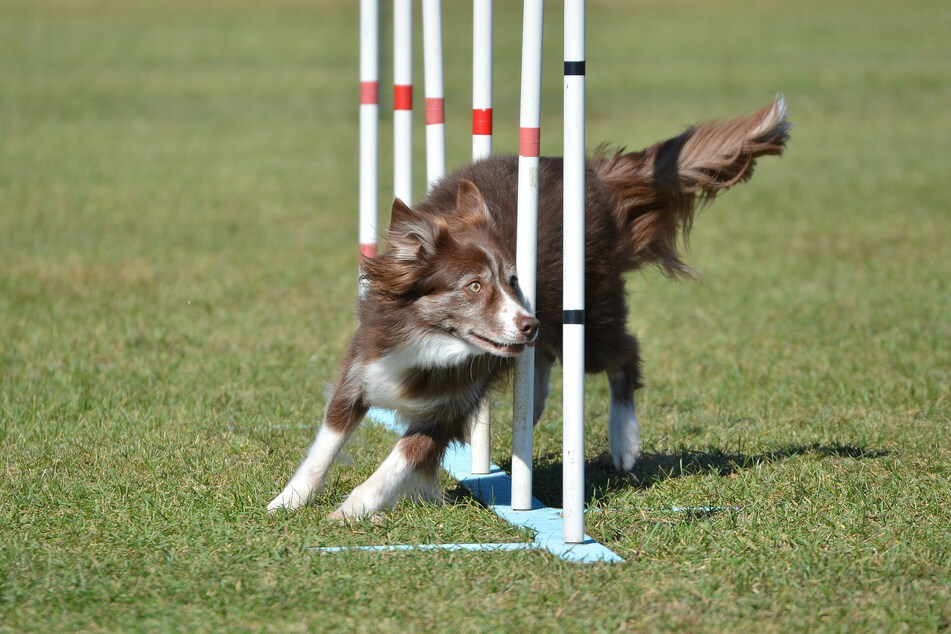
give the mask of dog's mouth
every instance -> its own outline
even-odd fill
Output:
[[[499,356],[518,356],[525,348],[527,343],[508,343],[498,342],[478,334],[470,330],[469,335],[482,347]],[[533,342],[528,344],[533,346]]]

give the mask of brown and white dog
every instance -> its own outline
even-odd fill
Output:
[[[371,406],[391,410],[408,427],[390,455],[367,481],[355,488],[333,515],[359,519],[391,506],[401,495],[439,500],[437,469],[449,443],[466,441],[471,414],[485,395],[527,345],[536,345],[535,422],[543,411],[551,368],[561,354],[562,280],[562,159],[541,158],[539,172],[538,269],[535,316],[521,304],[515,267],[517,157],[496,155],[468,166],[441,180],[413,210],[399,200],[394,201],[385,251],[364,261],[365,291],[358,303],[359,326],[352,338],[320,430],[302,465],[267,509],[296,509],[323,492],[330,465]],[[705,123],[639,152],[599,153],[588,162],[586,180],[585,372],[607,372],[610,388],[609,441],[616,468],[630,471],[640,451],[640,429],[635,413],[634,392],[640,385],[638,340],[626,331],[625,272],[653,264],[672,277],[691,274],[677,251],[678,241],[689,232],[696,207],[751,175],[756,157],[781,154],[789,137],[785,101],[780,97],[765,108],[731,120]]]

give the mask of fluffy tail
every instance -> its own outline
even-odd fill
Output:
[[[718,193],[751,177],[757,157],[783,154],[791,126],[786,119],[786,103],[779,95],[769,106],[731,120],[709,122],[689,129],[680,135],[638,152],[624,154],[622,150],[609,157],[601,148],[590,163],[594,174],[614,197],[616,216],[631,257],[631,269],[652,263],[672,278],[678,275],[693,276],[693,271],[682,262],[677,247],[679,237],[686,241],[697,208],[711,201]]]

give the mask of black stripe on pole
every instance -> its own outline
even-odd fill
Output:
[[[584,309],[579,310],[563,310],[563,324],[578,324],[583,325],[585,322]]]
[[[564,76],[572,76],[585,75],[585,61],[564,61]]]

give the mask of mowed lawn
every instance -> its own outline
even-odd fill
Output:
[[[0,631],[232,630],[481,631],[947,631],[951,624],[951,194],[951,6],[944,0],[708,3],[697,0],[588,3],[588,148],[609,140],[635,149],[679,132],[686,124],[752,110],[785,93],[795,127],[786,157],[761,161],[752,181],[718,199],[695,223],[689,259],[703,281],[671,283],[653,271],[629,277],[630,328],[642,338],[646,387],[637,394],[645,451],[633,474],[617,475],[606,460],[607,389],[602,376],[587,381],[588,532],[627,560],[619,565],[570,565],[546,553],[312,553],[317,546],[527,541],[445,478],[451,502],[443,506],[404,503],[379,521],[340,526],[323,519],[389,453],[394,436],[370,424],[363,427],[314,508],[269,516],[264,506],[284,485],[313,437],[339,357],[355,324],[357,253],[358,3],[345,1],[69,2],[0,1],[0,579]],[[449,164],[462,165],[470,156],[471,4],[446,2],[444,10]],[[496,2],[496,151],[516,151],[521,22],[520,2]],[[561,153],[561,6],[547,6],[542,152]],[[560,392],[557,372],[550,407],[536,433],[536,495],[560,507]],[[392,146],[389,3],[384,3],[381,152]],[[510,394],[495,398],[494,456],[508,465]],[[421,51],[416,69],[416,189],[424,188]],[[381,160],[381,225],[387,219],[392,168]],[[671,507],[709,507],[720,511],[675,514]]]

